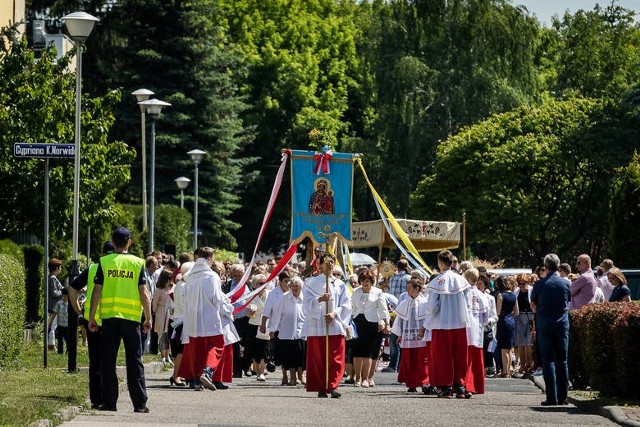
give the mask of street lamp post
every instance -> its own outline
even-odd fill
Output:
[[[155,123],[158,118],[159,117],[163,107],[172,106],[168,103],[157,99],[151,99],[137,103],[146,109],[146,113],[150,116],[151,120],[151,167],[150,184],[149,221],[149,241],[148,252],[152,252],[154,248],[154,218],[155,196]]]
[[[142,169],[142,194],[143,216],[143,231],[146,231],[148,226],[147,215],[147,211],[148,207],[147,202],[146,173],[146,120],[145,107],[140,104],[141,120],[141,147]],[[136,97],[138,103],[148,100],[155,93],[146,89],[139,89],[131,93]]]
[[[201,162],[206,152],[198,149],[194,149],[187,153],[190,157],[195,166],[195,170],[194,175],[195,179],[194,186],[194,194],[195,198],[194,205],[194,251],[198,246],[198,166]]]
[[[188,178],[184,177],[180,177],[173,180],[175,181],[177,186],[180,190],[180,208],[184,210],[184,191],[187,187],[189,183],[192,181]]]
[[[76,76],[75,103],[74,178],[73,201],[72,246],[72,266],[70,279],[73,279],[79,275],[78,251],[79,217],[80,171],[81,123],[82,53],[82,46],[91,33],[96,23],[99,19],[85,12],[75,12],[61,18],[70,37],[74,41],[76,48]],[[75,372],[77,365],[77,336],[70,333],[68,345],[68,372]],[[77,316],[72,309],[69,318],[69,331],[77,330]]]

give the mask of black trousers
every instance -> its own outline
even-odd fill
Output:
[[[103,319],[102,332],[102,357],[103,403],[110,406],[115,406],[118,399],[118,380],[116,372],[117,357],[121,339],[125,347],[127,381],[130,397],[134,408],[144,407],[148,399],[146,389],[143,364],[141,359],[142,355],[140,345],[141,336],[139,322],[116,318]]]
[[[248,350],[248,333],[249,323],[248,325],[249,318],[245,316],[245,317],[234,319],[234,325],[241,340],[233,345],[234,354],[233,352],[233,372],[235,377],[241,377],[244,371],[248,370],[251,363],[251,355]],[[240,348],[241,344],[244,349],[242,356],[241,353]]]
[[[86,327],[89,364],[89,394],[90,400],[93,406],[97,406],[103,403],[103,384],[101,367],[102,369],[102,352],[101,348],[102,336],[102,328],[100,327],[97,332],[93,332],[88,329],[88,322],[81,317],[80,323]]]

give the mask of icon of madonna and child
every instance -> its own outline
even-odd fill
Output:
[[[313,215],[335,214],[334,196],[333,198],[334,191],[330,189],[330,181],[322,177],[315,180],[314,185],[315,190],[311,195],[309,201],[309,213]]]

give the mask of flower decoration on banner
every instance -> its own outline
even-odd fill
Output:
[[[330,174],[330,161],[333,155],[332,148],[331,148],[334,138],[331,132],[326,131],[324,132],[314,128],[309,133],[309,137],[311,144],[316,150],[314,157],[315,163],[314,168],[314,172],[316,175],[325,174],[323,175]]]

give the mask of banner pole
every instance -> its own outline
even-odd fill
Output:
[[[463,242],[463,261],[467,261],[466,241],[466,212],[463,208],[462,214]]]

